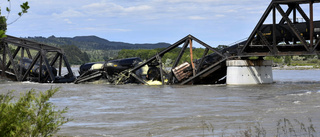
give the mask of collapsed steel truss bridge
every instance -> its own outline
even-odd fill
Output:
[[[59,48],[27,40],[11,36],[8,36],[0,41],[0,48],[2,55],[0,58],[0,68],[1,68],[0,72],[2,77],[7,77],[13,80],[22,81],[30,80],[42,83],[45,82],[51,82],[55,83],[66,82],[72,82],[75,78],[66,57],[64,56],[63,51]],[[62,69],[63,61],[69,73],[62,77]],[[58,73],[57,71],[54,66],[58,66]],[[25,51],[28,54],[25,57]],[[20,56],[17,54],[20,53]]]
[[[136,71],[151,63],[156,64],[160,71],[161,76],[160,79],[163,84],[206,84],[223,83],[226,75],[226,61],[230,59],[245,59],[254,56],[258,57],[273,56],[306,55],[320,55],[320,20],[314,20],[314,4],[320,3],[320,0],[272,0],[264,13],[247,40],[242,41],[221,50],[214,48],[191,35],[185,37],[146,61],[132,68],[122,72],[121,75],[116,76],[117,85],[125,78],[132,77],[141,83],[147,84],[143,79],[135,74]],[[63,54],[61,49],[9,36],[1,40],[1,44],[2,55],[0,67],[2,76],[12,74],[16,80],[21,81],[27,80],[31,75],[33,67],[38,64],[39,67],[44,67],[48,70],[48,74],[43,74],[40,68],[37,76],[38,82],[57,82],[61,81],[61,73],[62,61],[64,61],[69,72],[66,76],[70,77],[74,77],[67,60]],[[173,64],[171,72],[167,73],[163,70],[161,59],[167,53],[182,45],[180,52]],[[192,44],[193,40],[205,48],[202,58],[195,60],[192,59]],[[182,56],[188,48],[189,47],[191,55],[191,64],[188,66],[179,65]],[[32,61],[25,71],[19,64],[19,60],[21,64],[25,50]],[[56,77],[52,69],[59,58],[59,75]],[[49,52],[54,52],[55,56],[51,58],[51,62],[46,55]],[[37,51],[36,56],[31,56],[29,49]],[[16,46],[13,53],[10,49],[10,45]],[[266,20],[268,17],[272,19],[272,23],[267,23]],[[303,18],[303,21],[298,21],[298,16]],[[16,57],[19,51],[21,55],[19,59]],[[213,54],[208,54],[210,50]],[[303,8],[308,7],[308,9]]]
[[[272,0],[251,34],[247,39],[219,51],[191,35],[187,36],[148,60],[144,63],[130,70],[128,73],[140,81],[145,83],[143,80],[136,76],[133,72],[145,65],[154,61],[161,62],[161,58],[164,54],[177,47],[183,44],[183,46],[172,68],[173,69],[177,66],[184,52],[190,43],[190,49],[192,49],[192,41],[196,41],[206,49],[201,59],[194,61],[196,67],[192,66],[191,76],[187,77],[181,81],[177,81],[177,76],[173,77],[175,71],[170,72],[167,84],[212,84],[222,82],[226,75],[226,60],[231,59],[243,59],[254,56],[258,57],[273,56],[304,55],[319,55],[320,51],[320,20],[314,21],[314,14],[313,5],[320,2],[320,0]],[[297,14],[301,15],[304,21],[302,22],[298,22]],[[267,24],[266,20],[271,14],[272,23]],[[164,83],[163,69],[161,69],[161,81]],[[302,5],[308,5],[309,10],[302,9]],[[213,54],[207,55],[209,50],[213,51]],[[309,17],[307,14],[305,11],[309,11]],[[283,11],[285,7],[287,11]],[[281,15],[278,18],[277,15]]]

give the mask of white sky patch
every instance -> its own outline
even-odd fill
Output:
[[[168,0],[170,1],[166,0],[154,0],[155,2],[159,2],[174,3],[201,3],[208,4],[206,3],[222,4],[235,4],[242,3],[250,1],[253,1],[251,0],[197,0],[199,1],[191,0]]]
[[[205,20],[207,18],[200,16],[189,16],[189,19],[194,20]]]
[[[61,13],[53,13],[52,15],[56,17],[63,18],[68,18],[79,17],[83,17],[84,15],[80,12],[75,10],[69,9],[70,10],[64,11]]]
[[[133,30],[128,29],[108,29],[112,31],[125,32],[129,32]]]
[[[113,3],[102,2],[98,3],[93,3],[89,5],[84,5],[81,9],[87,13],[87,15],[113,16],[120,16],[136,14],[143,14],[148,13],[148,11],[152,10],[152,7],[148,5],[140,5],[125,7],[121,5]]]
[[[69,24],[73,24],[71,23],[73,22],[68,19],[64,19],[65,22]]]
[[[85,20],[89,21],[96,21],[96,19],[91,18],[89,18]]]
[[[76,30],[82,30],[97,31],[112,32],[128,32],[133,31],[129,29],[125,29],[113,28],[104,28],[90,27],[86,27],[84,28],[76,28]]]
[[[29,0],[30,10],[16,22],[8,27],[8,32],[10,35],[27,37],[28,36],[38,36],[42,35],[47,36],[53,35],[78,36],[86,35],[90,34],[100,36],[110,40],[115,39],[119,41],[123,41],[135,43],[143,42],[149,42],[158,38],[163,38],[153,42],[162,41],[172,43],[189,34],[199,37],[203,42],[212,41],[232,41],[244,38],[251,33],[253,29],[272,0],[79,0],[75,1],[67,0]],[[320,3],[314,4],[315,14],[315,20],[320,20]],[[19,11],[19,3],[26,0],[19,1],[15,0],[12,4],[17,9],[13,12],[10,20],[15,19],[13,15]],[[7,3],[3,0],[0,6],[3,7],[2,3]],[[6,8],[2,8],[3,13]],[[195,29],[185,29],[187,28],[197,28]],[[187,19],[192,21],[184,21]]]
[[[152,9],[152,7],[147,5],[142,5],[138,6],[125,8],[124,9],[125,12],[136,12],[139,11],[137,12],[144,11],[148,11]]]

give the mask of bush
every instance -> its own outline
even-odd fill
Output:
[[[13,94],[12,96],[13,91],[9,92],[4,95],[0,95],[0,136],[30,136],[34,137],[43,136],[51,136],[59,130],[62,125],[70,121],[70,120],[61,115],[67,112],[67,107],[62,110],[55,110],[56,108],[49,100],[59,89],[51,89],[44,92],[40,92],[37,96],[35,90],[31,90],[24,94],[21,94],[17,100],[13,100]]]

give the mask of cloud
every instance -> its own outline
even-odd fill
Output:
[[[133,30],[128,29],[113,28],[104,28],[90,27],[83,27],[81,28],[75,28],[75,30],[82,30],[93,31],[108,32],[129,32]]]
[[[205,20],[207,18],[200,16],[189,16],[188,18],[192,20]]]
[[[82,13],[78,11],[71,9],[69,9],[60,13],[55,13],[51,14],[55,17],[64,18],[82,17],[86,16]]]
[[[108,16],[126,16],[133,15],[144,14],[150,12],[152,9],[152,7],[148,5],[138,5],[128,6],[126,7],[119,4],[107,2],[101,1],[103,2],[96,3],[92,3],[88,5],[84,5],[81,9],[88,15]]]
[[[28,0],[31,8],[28,13],[11,26],[9,31],[14,32],[20,37],[22,31],[26,31],[28,36],[45,34],[50,35],[83,35],[94,34],[111,37],[118,40],[131,41],[138,41],[134,38],[145,38],[139,41],[147,40],[151,37],[164,37],[162,41],[171,42],[175,42],[176,38],[182,36],[189,34],[195,34],[203,35],[207,37],[212,37],[208,40],[213,42],[212,36],[217,33],[218,40],[225,41],[234,41],[227,35],[225,40],[222,34],[231,35],[224,32],[233,32],[230,34],[237,34],[246,35],[247,31],[250,33],[271,1],[272,0],[79,0],[75,1],[67,0]],[[231,38],[237,39],[239,39],[237,35]],[[184,29],[186,28],[196,28],[194,29]],[[226,31],[229,27],[231,31]],[[318,12],[314,14],[319,16]]]
[[[226,16],[222,14],[218,14],[214,16],[220,18],[220,17],[224,17]]]
[[[68,19],[65,19],[63,20],[69,24],[72,24],[72,22]]]
[[[29,0],[31,9],[30,12],[36,14],[43,14],[64,19],[81,18],[85,20],[89,19],[98,21],[105,20],[113,20],[117,19],[126,20],[137,22],[137,20],[141,21],[146,20],[179,20],[183,19],[196,20],[212,20],[233,15],[240,15],[244,16],[248,12],[250,14],[259,14],[261,10],[257,11],[247,7],[257,7],[257,5],[266,7],[269,2],[258,0],[202,0],[198,1],[192,0],[150,0],[146,1],[138,0],[90,0],[92,1],[84,0],[71,1],[55,0]]]

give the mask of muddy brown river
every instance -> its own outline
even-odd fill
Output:
[[[226,136],[240,136],[251,127],[253,135],[256,131],[255,128],[266,130],[266,136],[275,136],[284,130],[280,128],[279,120],[289,119],[290,123],[285,126],[289,127],[292,126],[296,135],[307,136],[312,133],[315,136],[320,136],[320,70],[273,70],[275,84],[238,86],[222,85],[173,86],[122,85],[118,86],[104,84],[103,82],[87,84],[42,84],[27,82],[13,82],[1,80],[0,85],[0,93],[5,93],[9,90],[24,91],[32,88],[37,90],[44,91],[53,88],[60,87],[60,90],[50,101],[60,108],[69,107],[68,113],[65,116],[74,120],[62,126],[61,130],[56,134],[60,136],[82,136],[133,137],[141,137],[146,136],[163,137]],[[315,131],[311,133],[307,131],[302,130],[302,122],[305,127],[314,127]]]

